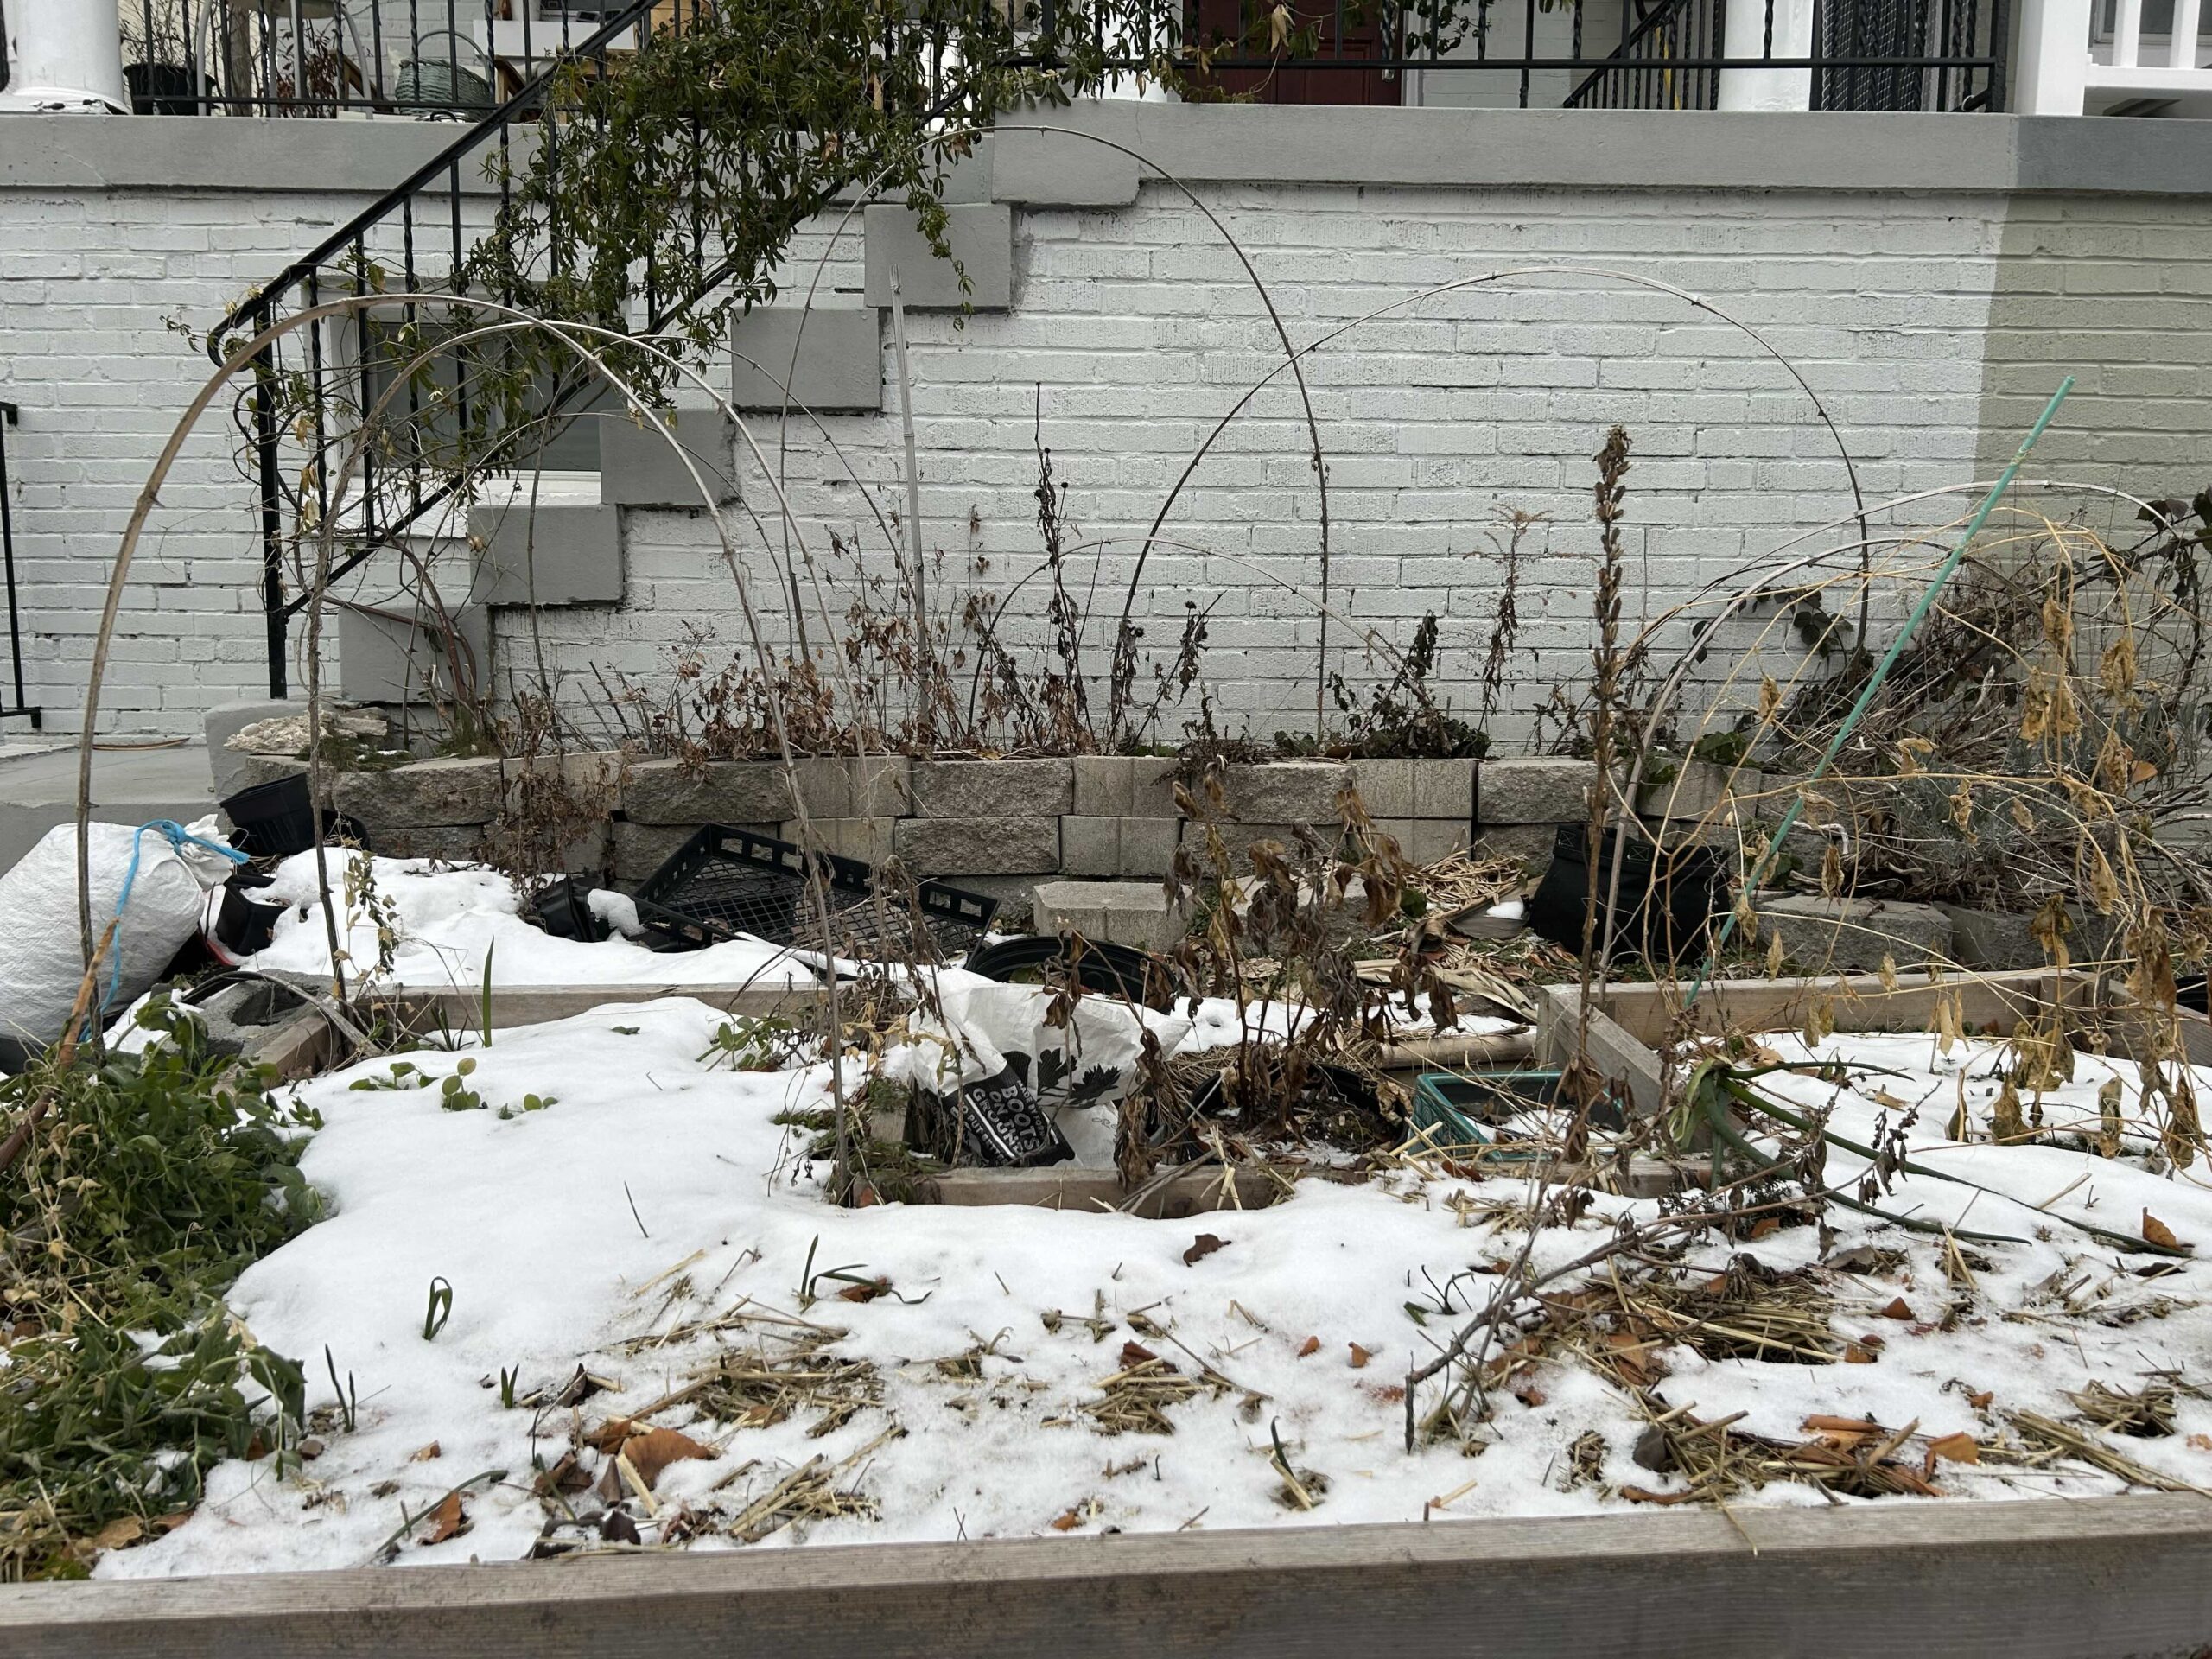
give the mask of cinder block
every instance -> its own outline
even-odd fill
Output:
[[[1455,820],[1464,823],[1472,822],[1476,762],[1471,759],[1426,759],[1413,760],[1414,785],[1413,816],[1419,818]]]
[[[1948,960],[1953,944],[1952,921],[1942,908],[1932,905],[1807,894],[1761,899],[1755,907],[1761,935],[1780,934],[1785,956],[1809,972],[1861,972],[1877,969],[1886,955],[1901,971],[1914,971],[1932,959]]]
[[[865,209],[865,300],[869,306],[887,308],[892,303],[892,278],[896,271],[902,303],[907,310],[946,309],[1005,310],[1011,302],[1012,209],[1002,202],[949,207],[946,236],[953,258],[938,258],[905,204],[872,204]],[[963,270],[969,287],[963,292],[960,281]]]
[[[1229,810],[1241,821],[1251,825],[1306,823],[1333,828],[1338,824],[1338,796],[1351,775],[1349,764],[1340,761],[1289,761],[1230,767],[1223,782]]]
[[[385,857],[435,859],[451,862],[474,861],[483,855],[486,830],[481,823],[451,826],[423,825],[394,825],[374,829],[365,827],[372,851]]]
[[[791,795],[778,766],[768,762],[710,763],[702,773],[691,773],[673,760],[634,764],[623,788],[620,809],[625,818],[639,824],[696,826],[708,823],[781,822],[791,810]]]
[[[1058,817],[1073,809],[1073,766],[1066,759],[982,760],[916,760],[912,765],[908,783],[915,812],[928,817],[982,818],[999,816]]]
[[[1170,870],[1179,842],[1181,825],[1178,819],[1133,817],[1121,820],[1118,833],[1120,857],[1118,874],[1125,877],[1164,877]]]
[[[793,303],[758,307],[732,325],[732,403],[741,410],[775,411],[789,406],[818,411],[878,411],[884,403],[880,314],[874,308],[817,307],[810,310]]]
[[[337,811],[355,820],[373,836],[385,831],[414,828],[482,825],[497,816],[505,793],[502,762],[497,760],[429,760],[391,769],[340,772],[332,781],[331,799]]]
[[[1509,858],[1519,861],[1530,876],[1538,875],[1548,867],[1554,855],[1558,826],[1539,823],[1514,825],[1483,825],[1477,830],[1470,842],[1470,855],[1479,859]]]
[[[613,877],[618,883],[632,889],[649,877],[701,827],[690,824],[645,824],[617,820],[611,824]],[[781,825],[772,821],[731,825],[768,836],[775,836]]]
[[[1470,847],[1472,827],[1464,821],[1419,818],[1410,821],[1408,837],[1404,844],[1407,857],[1416,865],[1426,866]]]
[[[1169,757],[1153,755],[1128,756],[1131,771],[1131,791],[1128,811],[1131,817],[1179,822],[1182,815],[1174,799],[1174,761]]]
[[[533,509],[525,499],[508,506],[472,509],[468,521],[469,535],[482,545],[474,597],[486,605],[549,607],[620,601],[625,593],[618,509],[613,506],[541,503]]]
[[[621,810],[632,823],[661,824],[764,823],[773,835],[776,825],[793,817],[796,806],[779,761],[711,762],[701,774],[689,775],[677,761],[652,761],[633,764],[623,788]],[[847,761],[837,757],[798,758],[793,768],[808,815],[826,819],[855,817],[853,779]]]
[[[893,855],[895,818],[889,816],[811,818],[809,823],[821,848],[833,854],[880,866]],[[782,823],[777,832],[782,839],[805,845],[798,820]]]
[[[1017,816],[983,817],[931,817],[902,818],[897,822],[894,842],[897,853],[916,875],[950,878],[971,874],[994,875],[1054,874],[1060,868],[1059,817]]]
[[[443,620],[425,607],[414,612],[415,621],[346,608],[337,613],[340,696],[354,702],[416,704],[449,701],[455,696],[451,657],[457,649],[466,673],[480,680],[488,669],[489,619],[481,606],[468,604]]]
[[[1156,883],[1063,880],[1037,884],[1033,904],[1033,925],[1039,932],[1073,932],[1092,940],[1123,944],[1147,950],[1161,950],[1172,945],[1185,931],[1184,921]]]
[[[734,501],[739,493],[733,476],[734,424],[717,410],[695,409],[658,411],[670,430],[666,438],[650,423],[620,412],[601,420],[601,501],[611,505],[697,508]]]
[[[1073,781],[1072,813],[1087,817],[1116,817],[1130,815],[1135,801],[1136,758],[1115,755],[1078,755],[1072,759]]]
[[[1641,785],[1637,791],[1637,809],[1640,815],[1681,822],[1693,822],[1725,817],[1732,804],[1731,785],[1736,769],[1694,760],[1673,762],[1673,776]],[[1743,773],[1746,783],[1756,788],[1762,776],[1755,770]]]
[[[904,755],[863,755],[847,759],[842,762],[849,778],[852,816],[893,817],[906,815],[912,809],[911,761]]]
[[[1350,764],[1351,783],[1370,817],[1409,818],[1414,816],[1414,761],[1403,759],[1354,759]]]
[[[1061,819],[1061,869],[1069,875],[1091,877],[1114,877],[1122,874],[1121,834],[1124,819],[1114,816],[1064,815]]]
[[[1289,854],[1296,855],[1298,825],[1279,823],[1248,823],[1226,820],[1215,825],[1229,859],[1228,877],[1244,877],[1254,874],[1249,855],[1252,848],[1263,842],[1279,842]],[[1202,861],[1205,857],[1206,826],[1187,822],[1181,826],[1181,843],[1197,847]],[[1338,826],[1310,827],[1325,844],[1333,845],[1338,833]],[[1210,875],[1224,873],[1206,869],[1201,873]]]
[[[1589,814],[1588,790],[1598,776],[1594,762],[1565,758],[1537,757],[1483,760],[1475,778],[1476,820],[1481,826],[1572,823],[1586,819]]]

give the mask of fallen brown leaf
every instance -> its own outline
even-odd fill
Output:
[[[1916,1318],[1911,1308],[1900,1296],[1879,1310],[1879,1316],[1893,1319],[1910,1322]]]
[[[1698,1495],[1693,1491],[1676,1493],[1660,1493],[1635,1485],[1624,1485],[1619,1489],[1619,1496],[1631,1502],[1660,1505],[1671,1505],[1690,1501]]]
[[[623,1442],[638,1432],[636,1424],[629,1417],[613,1417],[607,1420],[583,1433],[583,1442],[594,1450],[610,1453],[620,1449]]]
[[[1121,1359],[1125,1369],[1147,1362],[1156,1360],[1159,1357],[1155,1352],[1134,1341],[1125,1341],[1121,1354]]]
[[[655,1428],[625,1440],[620,1455],[627,1458],[647,1488],[653,1488],[658,1477],[669,1464],[682,1459],[711,1459],[718,1454],[710,1447],[678,1431],[667,1428]]]
[[[880,1277],[865,1283],[849,1286],[836,1293],[837,1299],[852,1303],[868,1303],[890,1292],[892,1286],[888,1278]]]
[[[440,1442],[435,1440],[410,1453],[408,1461],[412,1462],[423,1462],[435,1459],[442,1454]]]
[[[1074,1529],[1082,1524],[1081,1517],[1071,1510],[1053,1519],[1049,1524],[1055,1529],[1065,1533]]]
[[[2177,1237],[2168,1226],[2146,1209],[2142,1211],[2141,1235],[2146,1242],[2167,1249],[2178,1249],[2182,1247]]]
[[[1199,1261],[1224,1248],[1229,1241],[1210,1233],[1200,1233],[1182,1255],[1186,1266],[1194,1265]]]
[[[1968,1433],[1959,1432],[1931,1440],[1928,1448],[1929,1458],[1968,1464],[1979,1464],[1979,1443]]]
[[[422,1541],[425,1546],[442,1543],[467,1530],[469,1523],[458,1491],[448,1494],[430,1512],[431,1531]]]
[[[2192,1449],[2207,1452],[2212,1452],[2212,1435],[2199,1433],[2190,1434],[2187,1439],[2187,1445]]]
[[[1978,1392],[1969,1393],[1967,1397],[1970,1407],[1977,1410],[1986,1409],[1993,1399],[1993,1390],[1986,1390]]]
[[[1541,1390],[1532,1385],[1524,1385],[1514,1390],[1515,1396],[1524,1407],[1533,1409],[1540,1408],[1546,1404],[1548,1397]]]
[[[1872,1348],[1861,1343],[1853,1342],[1847,1344],[1843,1357],[1845,1363],[1857,1364],[1871,1364],[1877,1362],[1877,1355]]]
[[[1356,1343],[1349,1344],[1351,1365],[1354,1370],[1366,1367],[1372,1357],[1372,1352]]]
[[[1318,1336],[1309,1336],[1298,1350],[1297,1357],[1302,1358],[1310,1356],[1318,1351],[1321,1344]]]

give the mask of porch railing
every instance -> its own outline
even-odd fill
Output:
[[[382,116],[475,120],[489,114],[560,57],[594,38],[608,53],[634,47],[636,29],[606,31],[602,25],[618,13],[639,10],[618,0],[122,0],[124,79],[140,114],[219,114],[319,118]]]
[[[2212,21],[2201,0],[2025,0],[2020,36],[2023,111],[2037,114],[2148,114],[2212,117]]]
[[[1282,51],[1255,50],[1274,30],[1275,0],[1182,0],[1175,32],[1181,48],[1205,51],[1210,80],[1224,95],[1293,103],[1503,105],[1520,107],[1998,109],[2004,106],[2005,0],[1284,0],[1295,44]],[[608,18],[640,10],[615,0],[124,0],[125,78],[140,113],[481,119],[589,38],[611,54],[633,48],[665,3],[610,35]],[[1064,0],[1013,0],[1049,29]],[[2182,6],[2194,16],[2202,0],[2096,0],[2106,6]],[[1135,42],[1126,61],[1137,72],[1153,42]]]
[[[34,729],[42,726],[42,710],[28,703],[18,595],[7,449],[9,430],[19,423],[19,410],[14,403],[0,402],[0,572],[4,580],[10,678],[0,689],[0,719],[27,717]]]

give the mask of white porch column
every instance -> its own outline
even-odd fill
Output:
[[[1813,0],[1727,0],[1724,27],[1725,51],[1729,60],[1806,58],[1813,54]],[[1810,68],[1724,68],[1719,76],[1718,107],[1724,111],[1802,111],[1810,108],[1811,79]],[[1769,6],[1772,8],[1772,41],[1768,48]]]
[[[5,7],[9,79],[0,107],[86,109],[107,108],[125,113],[130,108],[123,73],[117,0],[17,0]]]
[[[2084,114],[2091,27],[2091,0],[2024,0],[2019,29],[2019,54],[2013,94],[2008,106],[2021,114],[2075,115]]]

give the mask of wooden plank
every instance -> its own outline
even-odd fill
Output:
[[[1067,1166],[1035,1169],[963,1169],[946,1172],[918,1185],[918,1201],[963,1206],[1009,1205],[1103,1212],[1116,1209],[1128,1198],[1130,1190],[1113,1170]],[[1267,1207],[1284,1194],[1281,1184],[1262,1169],[1240,1169],[1234,1173],[1234,1200],[1224,1191],[1223,1169],[1217,1167],[1190,1170],[1153,1189],[1130,1213],[1147,1218],[1178,1218],[1218,1209]]]
[[[750,985],[658,984],[524,987],[495,987],[491,996],[491,1024],[495,1030],[568,1018],[601,1007],[672,998],[693,998],[728,1014],[803,1018],[818,1008],[823,995],[821,986],[756,983]],[[457,987],[403,988],[375,994],[374,1006],[391,1011],[414,1032],[444,1025],[458,1029],[476,1028],[483,1016],[481,990]]]
[[[974,1542],[632,1554],[554,1563],[26,1585],[0,1588],[0,1652],[54,1659],[690,1659],[709,1655],[774,1655],[779,1659],[950,1659],[983,1653],[1090,1659],[1344,1659],[1345,1655],[1573,1654],[1577,1659],[1770,1659],[1780,1655],[1993,1654],[2013,1659],[2198,1651],[2212,1634],[2212,1503],[2187,1494],[2059,1501],[1928,1502],[1536,1518]]]
[[[2008,1035],[2018,1022],[2046,1013],[2055,1001],[2085,1009],[2095,991],[2093,976],[2072,970],[2030,969],[1989,975],[1950,974],[1939,982],[1925,974],[1899,975],[1892,989],[1873,975],[1711,982],[1688,1011],[1693,1027],[1702,1032],[1785,1030],[1802,1026],[1812,1007],[1823,1003],[1833,1008],[1837,1031],[1928,1030],[1939,997],[1957,996],[1964,1022],[1972,1029],[1994,1025]],[[1670,983],[1607,986],[1603,1007],[1628,1033],[1648,1046],[1662,1040],[1682,1012],[1683,986]],[[1552,996],[1570,998],[1566,1014],[1579,1001],[1579,989],[1572,986],[1549,988]]]

